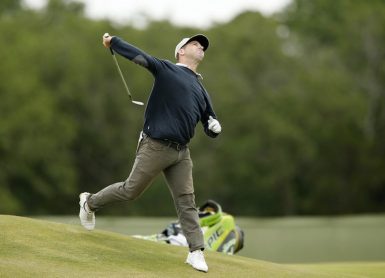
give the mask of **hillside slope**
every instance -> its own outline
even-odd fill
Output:
[[[186,248],[160,244],[142,240],[119,234],[97,230],[90,232],[86,231],[80,226],[62,224],[46,221],[14,216],[0,215],[0,277],[203,277],[280,277],[330,277],[331,272],[299,266],[290,266],[260,261],[239,256],[231,256],[213,252],[206,252],[206,259],[209,266],[209,273],[202,273],[194,270],[184,263],[187,252]],[[341,274],[337,277],[358,277],[349,275],[343,276]]]

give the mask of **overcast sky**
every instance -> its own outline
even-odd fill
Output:
[[[205,28],[216,22],[221,23],[226,22],[245,10],[258,11],[266,15],[269,15],[281,9],[288,4],[291,0],[195,0],[191,1],[169,0],[78,0],[78,2],[82,2],[86,4],[86,14],[95,19],[108,18],[116,22],[125,23],[132,23],[139,27],[145,24],[145,15],[154,20],[168,20],[180,26],[187,26],[199,28]],[[23,0],[29,7],[40,8],[46,4],[47,0]]]

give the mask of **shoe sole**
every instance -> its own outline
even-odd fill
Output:
[[[84,212],[85,210],[83,206],[84,204],[84,200],[82,203],[82,195],[86,195],[86,193],[81,193],[79,196],[79,202],[80,208],[79,217],[81,224],[85,229],[89,231],[94,230],[95,226],[95,223],[87,221],[87,222],[82,221],[81,213],[82,209]],[[85,214],[87,215],[86,211]]]
[[[207,270],[202,270],[194,267],[190,262],[186,261],[185,263],[189,265],[194,269],[201,272],[207,273],[208,272],[208,268]]]

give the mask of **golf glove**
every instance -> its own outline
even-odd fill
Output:
[[[208,125],[208,129],[215,133],[220,133],[221,131],[221,126],[218,120],[215,119],[211,116],[209,116]]]

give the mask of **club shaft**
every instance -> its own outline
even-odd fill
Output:
[[[116,57],[112,49],[110,47],[110,50],[116,65],[119,73],[120,75],[124,85],[127,93],[131,101],[132,101],[132,96],[129,89],[122,72]]]

